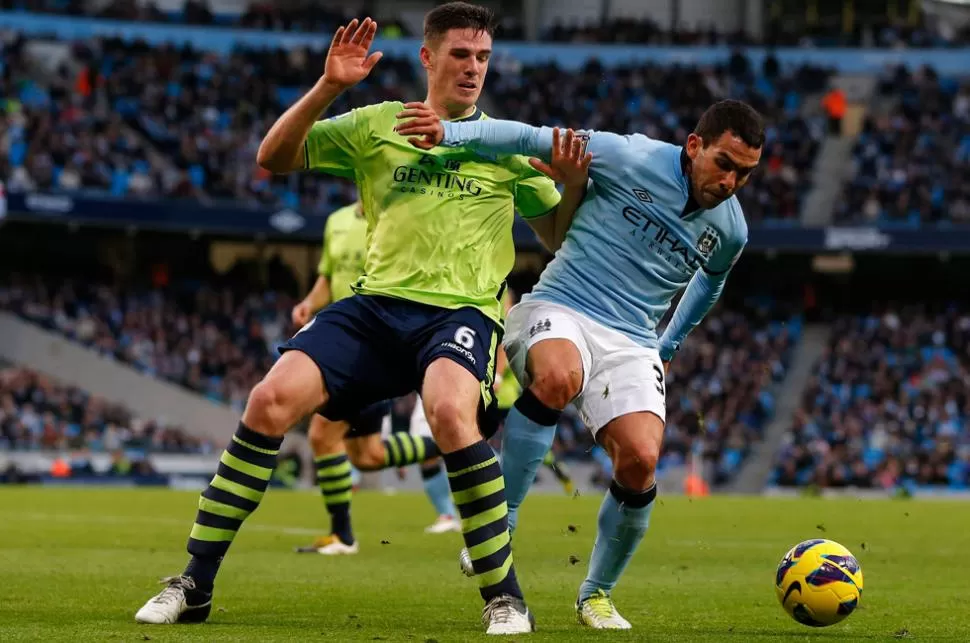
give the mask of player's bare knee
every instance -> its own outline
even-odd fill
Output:
[[[446,397],[442,397],[426,404],[426,410],[427,418],[435,440],[439,442],[454,440],[468,431],[475,429],[474,421],[470,418],[468,412],[456,400]]]
[[[547,407],[558,410],[563,410],[580,391],[582,384],[582,371],[581,366],[578,370],[564,365],[557,365],[553,367],[543,367],[535,369],[536,371],[532,376],[532,382],[529,387],[535,397]]]
[[[632,491],[640,491],[645,490],[653,483],[657,464],[659,459],[660,451],[659,445],[649,441],[638,442],[623,450],[616,456],[614,466],[614,477],[620,485]]]
[[[294,424],[300,419],[287,402],[285,393],[276,381],[264,380],[253,388],[243,415],[243,423],[248,427],[256,432],[271,436],[282,436]]]

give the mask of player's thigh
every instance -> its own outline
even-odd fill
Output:
[[[325,383],[327,394],[326,403],[318,409],[331,420],[345,420],[351,418],[370,405],[397,396],[402,385],[397,375],[401,365],[396,363],[395,336],[385,321],[385,315],[378,298],[354,296],[329,305],[321,311],[281,348],[285,356],[291,352],[301,352],[311,359]]]
[[[342,421],[333,421],[319,414],[314,414],[311,418],[308,433],[308,440],[316,457],[343,452],[344,437],[349,427],[347,423]]]
[[[543,301],[530,300],[514,306],[508,315],[507,330],[504,345],[511,369],[522,386],[531,388],[544,404],[562,408],[584,389],[591,366],[591,355],[578,315],[567,308]]]
[[[612,422],[627,415],[646,412],[657,418],[660,429],[656,439],[661,439],[665,418],[665,383],[662,363],[656,351],[632,345],[622,349],[596,354],[595,364],[586,388],[576,403],[581,418],[601,444],[599,433]]]
[[[597,439],[610,456],[613,463],[614,477],[622,486],[632,490],[644,490],[652,483],[661,451],[664,427],[664,421],[656,414],[649,411],[641,411],[622,415],[612,420],[598,432]]]
[[[266,375],[251,391],[242,420],[245,425],[254,430],[269,435],[281,435],[314,410],[325,404],[329,396],[320,369],[305,353],[296,351],[286,353],[277,361]]]

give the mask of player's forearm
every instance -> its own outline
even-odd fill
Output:
[[[587,186],[585,183],[581,185],[565,185],[563,191],[561,200],[556,209],[554,220],[555,230],[555,249],[557,250],[562,244],[575,215],[586,194]]]
[[[331,303],[331,290],[329,280],[327,277],[321,275],[317,279],[313,287],[310,292],[304,300],[308,303],[312,311],[315,313]]]
[[[344,88],[328,82],[323,78],[312,89],[293,105],[275,122],[262,141],[257,154],[257,162],[260,167],[274,173],[283,174],[303,167],[303,148],[308,134],[312,126],[340,94]]]
[[[671,359],[690,332],[702,321],[721,295],[727,278],[727,273],[711,275],[701,270],[696,273],[689,283],[686,290],[661,338],[659,351],[662,360],[667,361]]]
[[[443,122],[444,136],[441,145],[449,147],[467,147],[480,152],[499,154],[516,154],[536,156],[548,161],[552,148],[552,128],[544,127],[535,127],[514,121],[489,119],[470,122]]]

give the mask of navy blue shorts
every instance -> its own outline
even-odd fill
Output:
[[[501,329],[495,322],[476,309],[469,307],[453,310],[393,298],[367,295],[354,295],[324,308],[302,329],[280,348],[281,352],[298,350],[308,355],[321,370],[329,395],[328,403],[319,411],[332,420],[352,419],[364,409],[375,403],[420,391],[426,369],[436,358],[448,358],[463,366],[483,384],[482,412],[492,402],[491,387],[493,381],[496,351],[501,338]]]

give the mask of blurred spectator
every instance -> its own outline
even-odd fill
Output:
[[[824,96],[822,100],[822,106],[828,116],[829,134],[833,136],[841,136],[842,132],[842,121],[845,115],[847,108],[847,101],[845,93],[840,87],[833,87]]]
[[[836,322],[828,348],[821,359],[779,456],[774,481],[779,486],[815,485],[821,488],[853,487],[891,489],[898,487],[939,486],[965,490],[970,484],[970,440],[967,428],[970,417],[970,312],[954,307],[935,313],[922,307],[887,308],[867,316],[842,318]]]

